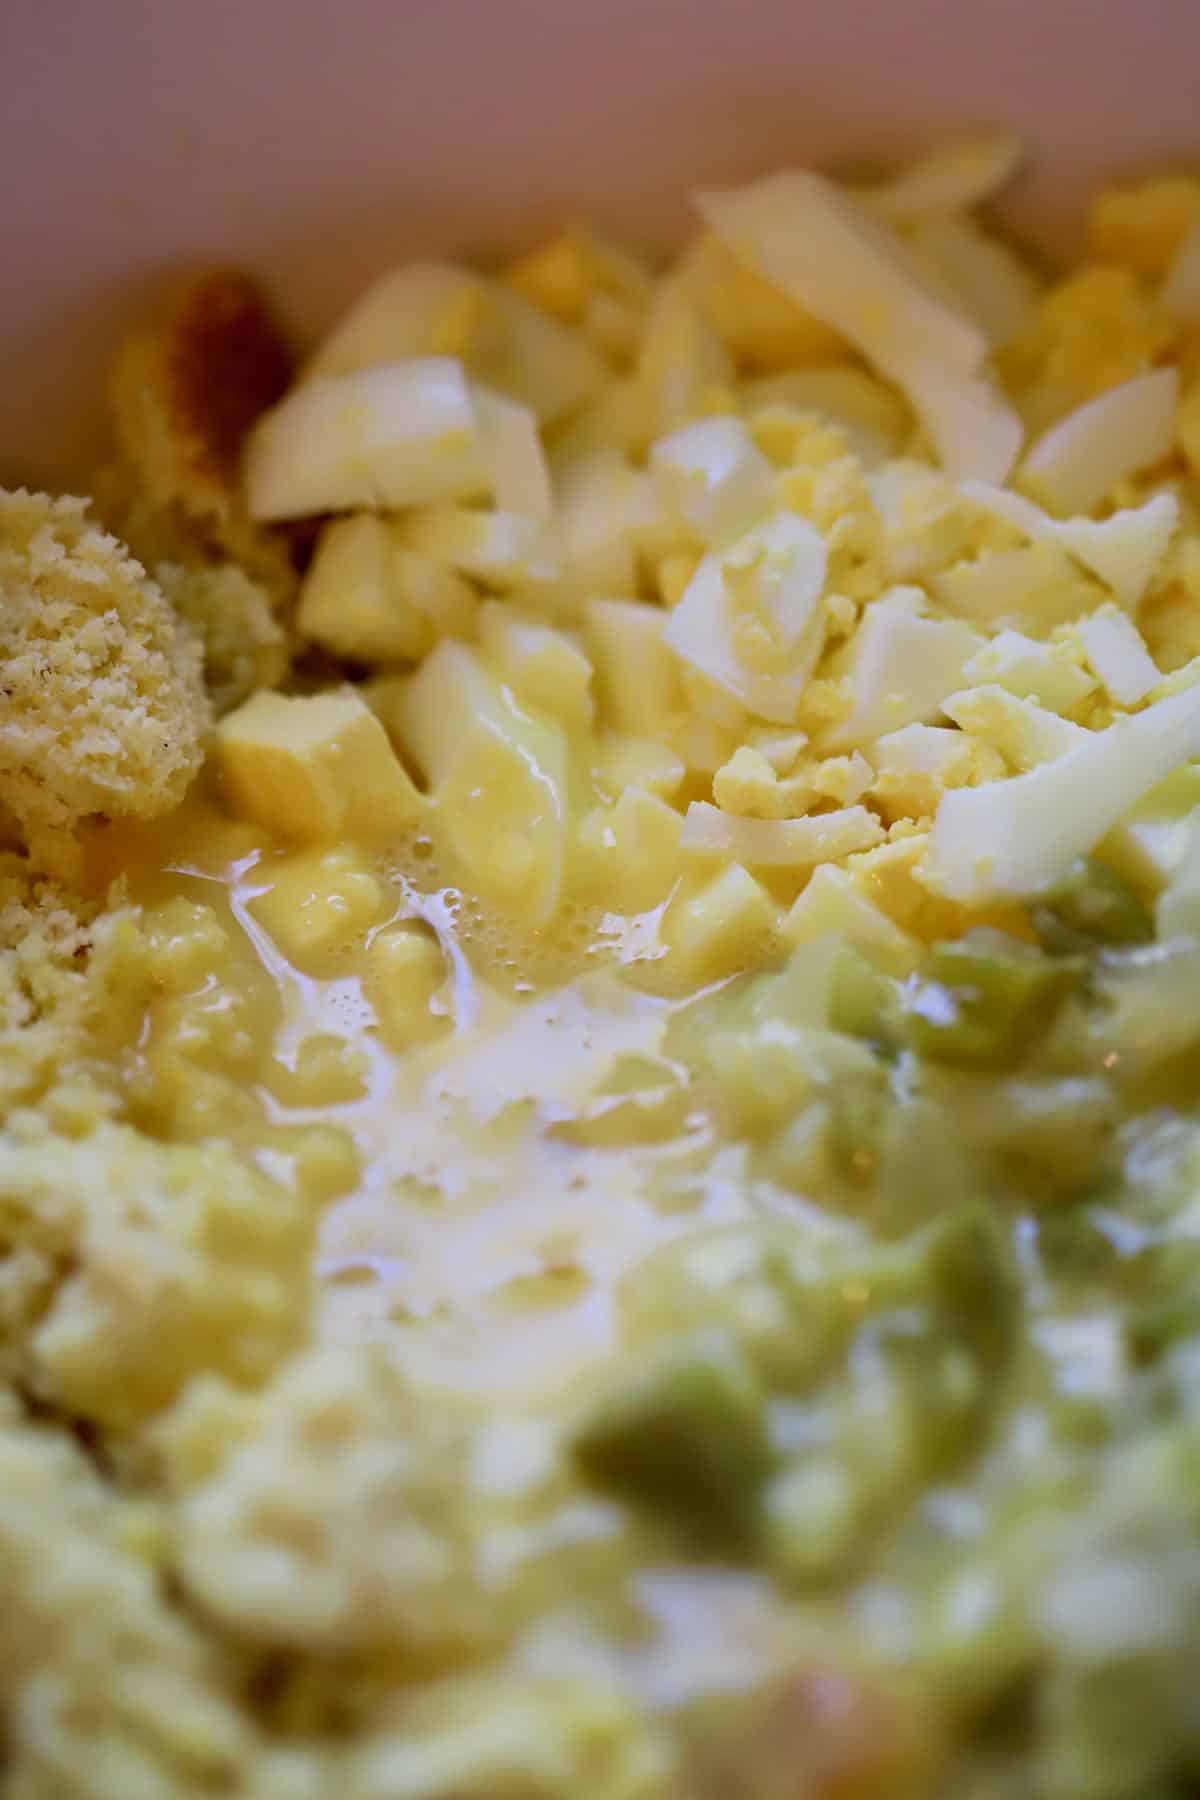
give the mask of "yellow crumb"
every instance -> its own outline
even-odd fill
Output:
[[[409,1650],[428,1657],[476,1643],[492,1634],[491,1610],[480,1605],[474,1570],[465,1438],[446,1411],[421,1405],[381,1346],[352,1349],[322,1347],[305,1354],[273,1384],[243,1442],[225,1440],[224,1455],[214,1447],[214,1472],[183,1497],[180,1509],[181,1574],[189,1590],[209,1616],[268,1645],[336,1654]]]
[[[240,458],[244,440],[257,415],[281,398],[292,375],[291,361],[277,326],[256,284],[241,272],[218,269],[196,274],[181,286],[161,326],[130,335],[121,348],[112,373],[112,405],[118,443],[145,501],[169,513],[188,537],[207,550],[229,555],[275,590],[289,591],[294,584],[288,535],[251,523],[241,497]]]
[[[155,566],[154,575],[176,613],[197,631],[203,647],[205,683],[218,718],[261,689],[275,687],[286,674],[289,660],[288,637],[273,612],[267,590],[233,563],[184,565],[166,561]]]
[[[0,653],[5,669],[0,691],[0,799],[18,820],[34,858],[48,868],[70,872],[78,865],[72,836],[89,815],[153,817],[177,804],[200,763],[209,714],[201,683],[199,649],[191,633],[181,629],[160,591],[121,545],[92,522],[82,500],[49,498],[23,491],[0,494]]]
[[[104,1123],[76,1142],[33,1123],[0,1139],[0,1195],[10,1243],[37,1256],[61,1278],[47,1281],[43,1314],[29,1338],[27,1380],[41,1397],[117,1433],[139,1425],[167,1405],[194,1372],[219,1371],[242,1383],[260,1383],[305,1333],[313,1233],[312,1209],[296,1191],[273,1183],[221,1144],[160,1144],[124,1124]]]
[[[1150,278],[1163,277],[1185,236],[1200,217],[1200,177],[1181,174],[1159,175],[1106,187],[1095,195],[1089,208],[1088,227],[1089,244],[1096,258],[1121,263]]]

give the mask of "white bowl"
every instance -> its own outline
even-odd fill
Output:
[[[1034,160],[1010,202],[1014,219],[1048,245],[1067,244],[1083,190],[1103,170],[1200,154],[1200,7],[1195,0],[709,0],[345,0],[207,0],[6,0],[2,41],[5,101],[0,113],[2,288],[0,295],[0,478],[55,483],[83,478],[103,443],[103,365],[121,328],[152,302],[155,282],[183,261],[232,259],[262,271],[298,333],[314,331],[378,268],[415,248],[485,246],[528,237],[555,218],[585,217],[647,237],[679,231],[687,188],[696,180],[741,175],[789,160],[824,161],[884,153],[963,125],[1007,123],[1028,135]]]

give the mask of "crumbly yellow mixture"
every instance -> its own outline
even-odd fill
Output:
[[[1026,777],[1200,681],[1200,386],[1194,328],[1164,305],[1162,285],[1200,215],[1200,185],[1176,177],[1108,189],[1095,201],[1088,265],[1049,284],[957,207],[908,217],[900,184],[873,202],[987,341],[987,383],[1032,439],[1115,387],[1177,359],[1184,389],[1168,449],[1105,485],[1080,517],[1049,499],[1033,466],[1013,480],[1047,510],[1017,515],[930,459],[941,418],[913,413],[919,378],[880,372],[831,324],[710,230],[671,273],[572,230],[490,280],[430,263],[335,337],[289,394],[293,367],[253,283],[223,270],[186,283],[161,324],[126,345],[113,376],[117,455],[95,502],[3,493],[0,503],[0,1520],[0,1792],[10,1800],[858,1800],[1023,1791],[964,1784],[934,1676],[881,1673],[861,1647],[910,1627],[868,1590],[859,1634],[716,1562],[563,1474],[560,1421],[545,1398],[639,1329],[625,1277],[697,1224],[736,1231],[752,1202],[743,1143],[714,1143],[662,1038],[676,1001],[839,933],[897,977],[932,943],[982,926],[1033,937],[1024,904],[973,863],[955,886],[930,872],[934,822],[945,799]],[[1108,832],[1105,855],[1154,903],[1186,866],[1181,820],[1199,798],[1187,766]],[[802,1188],[834,1167],[830,1122],[813,1102],[778,1149]],[[393,330],[406,340],[403,419],[369,383],[346,390]],[[749,1261],[738,1275],[738,1327],[773,1343],[766,1289]],[[733,1034],[728,1105],[770,1115],[772,1078],[742,1067]],[[722,1697],[678,1748],[668,1719],[710,1689]],[[362,419],[394,432],[385,466],[360,455]],[[1092,1768],[1037,1789],[1057,1800],[1091,1800]],[[782,540],[757,523],[767,498],[790,522]],[[863,1061],[846,1051],[844,1092],[862,1096]],[[835,1535],[838,1497],[803,1495]],[[297,405],[321,427],[289,438]]]
[[[200,765],[209,710],[201,679],[201,657],[197,643],[129,552],[88,517],[85,502],[19,493],[0,496],[0,652],[5,672],[0,698],[0,798],[14,815],[38,864],[70,872],[79,828],[92,815],[153,817],[177,804]]]

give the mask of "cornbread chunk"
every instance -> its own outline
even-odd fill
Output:
[[[69,877],[79,862],[73,834],[89,815],[155,817],[177,804],[200,765],[209,709],[202,687],[199,649],[192,634],[181,628],[160,590],[119,542],[93,522],[82,499],[56,499],[21,490],[0,493],[0,800],[16,818],[35,864]]]
[[[136,1429],[168,1404],[190,1376],[206,1369],[247,1385],[262,1381],[303,1336],[307,1322],[313,1211],[298,1192],[273,1183],[218,1142],[200,1146],[158,1143],[126,1125],[105,1123],[75,1142],[22,1117],[0,1140],[0,1207],[9,1239],[38,1254],[59,1282],[28,1344],[27,1379],[39,1396],[114,1433]]]
[[[203,648],[205,682],[216,716],[221,717],[261,689],[274,688],[283,678],[289,666],[289,646],[286,632],[273,613],[268,589],[233,563],[187,565],[169,562],[156,565],[154,575],[179,617],[197,632]]]
[[[210,1399],[204,1406],[216,1468],[182,1497],[177,1518],[181,1574],[192,1594],[228,1627],[262,1643],[334,1654],[413,1649],[428,1657],[453,1656],[492,1634],[494,1610],[481,1595],[474,1576],[470,1490],[467,1481],[469,1439],[453,1418],[421,1404],[383,1348],[320,1347],[293,1361],[255,1408],[253,1424],[236,1409],[231,1432]]]
[[[221,722],[217,736],[221,773],[234,806],[243,815],[298,839],[329,842],[345,829],[377,834],[406,828],[420,814],[421,798],[389,743],[383,727],[357,693],[347,690],[293,698],[261,692]]]
[[[254,420],[285,393],[293,368],[282,336],[257,284],[237,270],[213,269],[194,275],[179,288],[173,304],[159,328],[137,332],[125,340],[114,365],[111,395],[118,444],[144,500],[170,514],[189,538],[211,553],[229,556],[275,592],[290,591],[294,581],[288,537],[251,523],[241,498],[240,466],[243,443]]]
[[[81,1800],[197,1800],[206,1793],[239,1791],[256,1734],[235,1700],[235,1656],[170,1606],[151,1555],[158,1509],[119,1497],[66,1432],[27,1422],[13,1395],[0,1395],[0,1585],[4,1594],[4,1630],[0,1637],[0,1680],[5,1716],[5,1791],[32,1800],[77,1796]]]

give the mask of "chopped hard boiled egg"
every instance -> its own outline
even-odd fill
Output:
[[[1179,374],[1176,368],[1162,368],[1135,377],[1096,396],[1051,428],[1032,448],[1021,465],[1020,479],[1029,492],[1059,515],[1088,513],[1125,478],[1169,456],[1175,442],[1175,423],[1179,397]]]
[[[1021,139],[1012,133],[998,132],[940,146],[915,159],[890,180],[856,189],[856,196],[863,205],[893,225],[904,225],[931,215],[940,216],[971,208],[989,199],[1011,179],[1025,156]]]
[[[1053,760],[1002,783],[945,794],[940,804],[930,842],[929,875],[938,892],[965,903],[1036,894],[1063,877],[1138,800],[1182,763],[1200,754],[1200,690],[1190,690],[1162,699],[1139,714],[1091,734]]]
[[[1024,770],[1057,757],[1077,745],[1089,741],[1091,733],[1028,699],[1021,698],[997,685],[984,685],[964,690],[947,698],[943,710],[968,737],[979,740],[998,752],[1013,769]]]
[[[488,472],[489,486],[498,510],[545,522],[551,517],[553,506],[550,476],[540,437],[537,418],[529,408],[477,386],[473,391],[473,400],[483,440],[483,456]]]
[[[685,815],[682,839],[683,848],[721,855],[751,867],[811,865],[840,860],[857,851],[869,849],[884,840],[885,834],[876,817],[862,805],[796,819],[762,819],[737,816],[704,802],[693,802]]]
[[[964,667],[964,678],[969,685],[997,684],[1018,697],[1031,699],[1054,712],[1068,712],[1096,690],[1096,678],[1088,671],[1078,650],[1068,640],[1040,641],[1012,629],[999,631]]]
[[[322,533],[314,559],[302,585],[296,618],[301,633],[336,654],[362,663],[416,660],[429,651],[441,635],[464,635],[472,629],[480,605],[476,594],[467,582],[446,565],[404,546],[397,522],[365,513],[333,521]]]
[[[698,421],[657,442],[650,451],[650,465],[664,510],[690,528],[705,545],[727,540],[754,525],[770,509],[772,501],[772,469],[740,420],[727,416]]]
[[[826,543],[812,525],[794,513],[781,511],[726,550],[705,557],[667,622],[663,637],[677,655],[765,720],[788,725],[795,720],[803,691],[819,658],[826,630],[822,601],[827,561]]]
[[[479,421],[461,364],[448,356],[388,362],[342,376],[318,378],[298,388],[258,420],[247,445],[245,463],[247,502],[253,519],[274,521],[355,508],[389,509],[479,492],[486,483],[486,465]]]
[[[952,475],[1003,481],[1016,459],[1023,436],[1021,424],[984,371],[988,347],[984,334],[926,283],[888,230],[829,181],[796,169],[738,189],[703,193],[697,200],[706,222],[738,256],[778,283],[817,316],[840,332],[903,390],[930,433],[945,466]]]
[[[427,779],[449,844],[479,893],[536,924],[545,923],[557,909],[562,881],[567,819],[567,739],[561,721],[521,704],[472,648],[447,641],[442,642],[412,678],[394,716],[398,732]]]
[[[975,481],[962,483],[962,492],[973,503],[1001,518],[1033,541],[1055,545],[1071,555],[1111,589],[1123,607],[1135,611],[1152,576],[1165,553],[1176,528],[1179,515],[1178,500],[1170,493],[1157,494],[1140,507],[1121,510],[1100,522],[1084,517],[1054,519],[1020,494]]]
[[[840,871],[936,817],[928,860],[945,893],[911,903],[944,923],[1013,893],[1037,858],[1040,781],[1070,784],[1080,756],[1115,755],[1113,711],[1144,705],[1160,688],[1159,665],[1131,618],[1164,566],[1182,511],[1172,488],[1096,516],[1190,435],[1176,368],[1117,357],[1108,381],[1089,379],[1073,412],[1044,384],[1051,427],[1024,457],[1019,494],[1005,484],[1037,406],[1036,356],[1083,357],[1087,320],[1142,318],[1120,270],[1053,289],[970,212],[1013,173],[1020,146],[999,133],[936,150],[891,181],[849,190],[802,170],[698,198],[708,231],[665,276],[577,231],[522,259],[499,282],[447,263],[412,262],[375,284],[308,364],[303,384],[260,422],[247,452],[247,488],[256,517],[351,510],[325,527],[297,609],[300,633],[354,663],[417,664],[414,678],[377,680],[379,713],[428,781],[438,836],[492,904],[544,925],[576,884],[623,907],[667,905],[662,943],[694,967],[726,965],[732,916],[775,930],[774,902],[748,876],[697,884],[686,872],[697,857],[744,869],[819,870],[800,897],[792,934],[812,931],[841,891]],[[998,831],[996,874],[962,873],[975,819],[993,804],[1034,820],[1024,861]],[[1187,222],[1156,265],[1187,302]],[[601,302],[621,312],[609,331],[595,313]],[[1112,229],[1137,231],[1121,201]]]
[[[1076,631],[1090,665],[1115,702],[1122,706],[1132,706],[1144,699],[1159,683],[1162,676],[1134,622],[1117,607],[1110,605],[1079,621]]]
[[[604,364],[581,336],[505,286],[453,265],[417,261],[380,278],[355,305],[310,362],[306,372],[309,379],[346,375],[403,359],[442,356],[462,359],[474,377],[534,411],[540,423],[550,423],[573,410],[595,392],[603,380]]]
[[[989,233],[968,214],[955,212],[924,216],[906,232],[906,241],[929,279],[941,285],[950,297],[974,319],[994,349],[1007,344],[1032,326],[1042,286],[1036,274],[1008,244]]]
[[[983,639],[959,621],[923,618],[918,610],[924,598],[918,589],[895,588],[869,607],[846,656],[846,676],[854,701],[848,716],[825,735],[825,747],[835,749],[861,745],[913,722],[926,722],[936,716],[944,699],[962,685],[964,667],[981,648]]]

